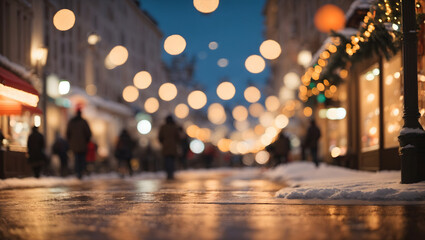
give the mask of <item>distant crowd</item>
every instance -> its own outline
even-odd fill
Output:
[[[186,169],[190,167],[198,167],[211,168],[219,153],[218,149],[211,143],[207,143],[202,154],[195,156],[189,149],[190,139],[181,126],[177,125],[171,115],[165,119],[165,123],[159,128],[158,139],[161,145],[161,153],[159,157],[150,144],[143,148],[130,135],[126,129],[121,130],[112,153],[117,161],[116,170],[121,177],[127,175],[132,176],[135,170],[151,171],[166,170],[168,180],[174,179],[174,173],[176,169]],[[51,151],[60,161],[59,175],[66,176],[73,173],[80,179],[86,174],[97,171],[97,146],[92,137],[92,133],[88,123],[82,116],[80,108],[78,109],[75,116],[68,122],[65,139],[57,132]],[[37,127],[33,127],[28,139],[28,161],[33,171],[34,176],[38,178],[43,170],[48,168],[50,164],[50,157],[45,154],[45,143],[44,136],[39,132]],[[289,138],[282,129],[273,143],[265,148],[271,154],[267,166],[271,167],[290,162],[291,143]],[[314,120],[311,121],[302,145],[302,159],[306,159],[306,152],[310,153],[312,161],[319,167],[319,160],[317,155],[318,143],[321,133]],[[225,153],[220,155],[226,166],[242,166],[242,156]],[[74,160],[74,170],[69,170],[69,152],[71,152]],[[197,161],[188,161],[194,159]]]

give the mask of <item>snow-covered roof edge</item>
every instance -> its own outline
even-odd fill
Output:
[[[129,117],[133,116],[133,111],[127,106],[113,101],[107,100],[98,96],[89,96],[85,91],[80,88],[76,87],[72,87],[70,92],[69,95],[80,95],[82,96],[98,107],[111,111],[111,112],[119,114],[124,116]]]
[[[41,81],[31,70],[27,70],[24,66],[21,65],[11,61],[6,57],[0,54],[0,66],[3,66],[10,70],[14,73],[30,83],[40,92],[41,90]]]
[[[360,9],[369,9],[375,0],[355,0],[350,6],[346,13],[346,20],[347,20],[352,17],[352,16],[355,12],[355,10]]]
[[[311,63],[309,65],[310,67],[314,65],[317,61],[319,58],[321,53],[327,48],[328,44],[332,42],[332,37],[327,37],[321,46],[315,53],[313,56]],[[346,28],[337,32],[337,33],[347,37],[350,37],[356,34],[358,30],[353,28]]]

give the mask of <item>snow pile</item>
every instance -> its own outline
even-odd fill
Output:
[[[360,171],[322,164],[317,168],[311,162],[295,162],[284,165],[278,167],[265,173],[266,176],[274,180],[285,180],[290,186],[280,190],[276,193],[276,197],[288,199],[312,199],[335,200],[352,200],[375,201],[425,201],[425,182],[413,184],[400,184],[400,171],[392,171],[370,172]]]
[[[48,187],[69,186],[77,185],[87,181],[100,180],[108,180],[119,179],[120,175],[117,173],[105,173],[103,174],[93,174],[88,176],[84,176],[82,180],[77,179],[75,176],[71,176],[63,178],[61,177],[47,177],[43,176],[37,179],[33,177],[23,178],[11,178],[0,180],[0,190],[5,189],[28,188]],[[161,172],[154,172],[152,173],[142,173],[134,175],[130,178],[126,176],[125,180],[132,180],[159,179],[165,178],[165,173]]]
[[[0,180],[0,190],[4,189],[27,188],[45,187],[68,186],[75,185],[80,183],[79,179],[73,178],[68,178],[50,177],[46,177],[36,178],[30,177],[32,178],[11,178],[3,180]]]

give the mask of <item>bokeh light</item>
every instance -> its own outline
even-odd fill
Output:
[[[276,41],[272,40],[266,40],[261,44],[259,49],[262,56],[267,59],[271,60],[275,59],[279,57],[281,53],[281,46]]]
[[[87,40],[88,44],[94,46],[92,45],[96,45],[99,42],[101,41],[101,37],[98,34],[92,33],[88,36]]]
[[[257,55],[252,55],[248,57],[245,62],[245,66],[248,71],[255,74],[262,72],[265,68],[265,62],[263,58],[261,56]]]
[[[218,47],[218,43],[214,41],[210,42],[208,46],[210,50],[216,50]]]
[[[210,105],[208,109],[208,115],[207,115],[210,122],[217,125],[223,124],[226,120],[226,115],[224,107],[220,104],[218,103],[214,103]]]
[[[123,98],[126,102],[132,102],[136,101],[139,96],[139,91],[136,87],[132,86],[128,86],[126,87],[125,87],[122,94]]]
[[[134,76],[133,81],[134,85],[138,88],[140,89],[144,89],[148,88],[151,84],[152,82],[152,78],[150,73],[146,71],[140,71]]]
[[[144,134],[144,135],[149,133],[151,131],[152,127],[151,123],[147,120],[142,120],[140,121],[139,121],[137,125],[137,131],[138,129],[139,133]]]
[[[112,49],[107,57],[107,58],[113,65],[118,66],[122,65],[123,64],[127,61],[128,57],[128,52],[126,48],[123,46],[120,45],[116,46]]]
[[[214,12],[218,7],[219,3],[219,0],[193,0],[193,4],[196,10],[197,10],[202,13],[206,13],[205,14]]]
[[[260,116],[259,121],[262,126],[267,127],[271,126],[272,125],[274,121],[274,117],[272,113],[268,112],[266,112]]]
[[[229,59],[224,58],[220,58],[217,62],[217,64],[218,66],[223,68],[228,66],[229,61],[227,60]]]
[[[305,107],[303,111],[304,115],[304,116],[308,117],[312,116],[313,111],[311,107]]]
[[[251,103],[255,103],[256,102],[261,98],[261,94],[257,87],[253,87],[255,86],[251,86],[247,88],[246,89],[244,92],[244,96],[247,101]]]
[[[265,101],[265,105],[268,111],[273,112],[279,109],[280,105],[280,102],[278,97],[274,96],[268,96]]]
[[[250,124],[248,120],[245,120],[239,121],[238,120],[234,122],[234,126],[238,131],[242,132],[249,129],[250,125]]]
[[[341,155],[341,151],[342,152],[340,148],[338,147],[333,147],[331,151],[331,155],[334,159],[335,158]]]
[[[207,101],[207,96],[202,91],[196,90],[189,94],[187,99],[188,101],[189,106],[195,110],[200,109],[206,105]]]
[[[60,30],[61,31],[66,31],[70,29],[74,26],[75,22],[75,15],[71,10],[67,9],[62,9],[57,12],[56,13],[53,18],[53,23],[56,29]]]
[[[238,121],[243,121],[247,119],[248,115],[248,111],[244,106],[240,105],[238,106],[237,106],[233,109],[232,114],[233,118]]]
[[[264,107],[259,103],[254,103],[249,106],[249,112],[253,117],[257,117],[257,118],[261,116],[261,115],[264,111]]]
[[[178,104],[175,108],[175,111],[174,112],[176,117],[182,119],[186,118],[188,116],[189,112],[189,108],[186,104],[182,103]]]
[[[191,151],[196,154],[199,154],[203,152],[205,148],[205,146],[203,142],[197,139],[195,139],[191,141],[189,146]]]
[[[175,34],[175,35],[168,36],[164,42],[164,49],[168,54],[173,55],[177,55],[181,53],[185,50],[186,46],[186,42],[184,38],[182,36]]]
[[[327,33],[329,33],[331,30],[336,31],[343,29],[345,26],[346,18],[345,20],[345,15],[344,11],[337,6],[336,6],[332,4],[326,4],[319,8],[316,13],[314,17],[314,23],[317,29],[322,32]]]
[[[97,91],[97,89],[96,85],[92,84],[88,84],[85,89],[87,94],[91,96],[92,96],[96,95]]]
[[[158,91],[159,96],[162,100],[166,101],[170,101],[174,99],[177,95],[177,89],[175,85],[171,83],[165,83],[161,85]]]
[[[65,95],[69,93],[70,89],[70,85],[69,81],[64,80],[59,82],[58,91],[60,95]]]
[[[229,139],[223,138],[219,140],[217,144],[218,149],[222,152],[226,152],[230,151],[230,145],[232,141]]]
[[[144,104],[144,108],[147,113],[155,113],[159,108],[159,101],[154,97],[153,97],[146,99],[146,100]]]
[[[255,160],[258,164],[262,165],[267,163],[269,161],[270,155],[268,152],[263,150],[264,151],[259,151],[255,156]]]
[[[306,50],[301,50],[303,51],[300,51],[297,58],[298,64],[304,66],[306,69],[309,66],[312,60],[312,53],[310,51]]]
[[[283,81],[286,87],[292,90],[294,90],[298,89],[301,84],[301,82],[300,78],[298,74],[294,72],[289,72],[284,76]]]
[[[280,128],[281,129],[285,128],[289,123],[289,121],[288,117],[283,114],[278,115],[275,119],[275,123],[276,127]]]
[[[219,84],[216,91],[219,98],[223,100],[229,100],[233,98],[235,94],[236,90],[234,86],[231,82],[227,82],[227,81]]]

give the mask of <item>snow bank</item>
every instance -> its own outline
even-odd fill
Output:
[[[27,188],[48,187],[69,186],[81,184],[83,182],[97,180],[107,180],[120,179],[119,173],[113,172],[112,173],[98,174],[94,174],[84,177],[81,181],[74,176],[70,176],[65,178],[57,177],[42,177],[37,179],[32,177],[28,178],[9,178],[4,180],[0,180],[0,190],[4,189]],[[216,169],[191,169],[183,171],[177,171],[175,176],[179,179],[184,178],[210,178],[216,176],[224,176],[227,180],[242,179],[252,179],[260,176],[261,174],[260,169],[256,168],[244,168],[240,169],[236,168],[220,168]],[[144,172],[133,175],[132,177],[125,176],[124,180],[129,181],[133,181],[151,179],[165,179],[166,175],[165,172]]]
[[[425,182],[413,184],[400,184],[400,171],[392,171],[370,172],[360,171],[322,164],[317,168],[311,162],[296,162],[278,166],[278,167],[265,173],[266,176],[274,180],[285,180],[289,186],[282,189],[276,193],[276,197],[288,199],[310,199],[333,200],[351,200],[374,201],[425,201]]]
[[[121,177],[116,173],[106,173],[104,174],[94,174],[87,176],[80,180],[73,176],[65,177],[67,178],[55,177],[41,177],[37,179],[33,177],[25,178],[11,178],[0,180],[0,190],[5,189],[28,188],[47,187],[70,186],[81,184],[81,183],[86,181],[101,180],[105,180],[118,179]],[[133,180],[156,179],[165,178],[165,173],[161,172],[156,173],[143,173],[137,174],[130,178],[126,177],[125,180]]]

